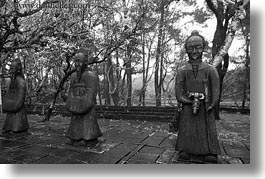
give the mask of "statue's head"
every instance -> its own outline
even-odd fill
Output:
[[[20,60],[19,59],[15,59],[14,62],[13,60],[10,66],[10,72],[11,76],[15,76],[19,74],[22,74],[22,65]]]
[[[80,50],[77,50],[74,57],[75,67],[78,72],[84,70],[87,66],[87,51],[83,49],[78,49]]]
[[[192,31],[190,36],[186,39],[185,44],[185,48],[187,53],[189,57],[189,60],[196,61],[201,61],[202,55],[207,43],[206,42],[203,36],[200,35],[198,31],[194,30],[195,31]]]

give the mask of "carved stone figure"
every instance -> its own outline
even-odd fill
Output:
[[[20,61],[16,60],[11,63],[10,70],[11,79],[9,87],[7,92],[4,98],[3,99],[3,111],[7,113],[5,122],[3,126],[2,133],[17,132],[24,132],[28,130],[29,126],[27,118],[26,111],[24,104],[24,103],[26,96],[26,84],[22,71],[22,66]]]
[[[203,37],[197,31],[193,31],[187,39],[185,43],[185,48],[189,58],[188,63],[183,66],[177,73],[175,87],[177,100],[182,103],[182,109],[179,124],[179,131],[176,148],[179,152],[179,160],[190,160],[192,156],[200,156],[204,162],[217,163],[218,159],[217,155],[220,154],[220,149],[217,137],[216,127],[213,110],[213,106],[217,103],[219,95],[219,77],[215,68],[205,62],[202,62],[202,57],[204,49],[206,46],[206,42]]]
[[[88,61],[87,56],[87,52],[83,50],[78,50],[74,57],[76,70],[71,76],[70,81],[70,85],[67,99],[66,104],[66,108],[72,113],[72,117],[70,123],[67,136],[69,137],[71,144],[75,145],[75,144],[79,145],[92,146],[98,143],[97,137],[103,136],[99,128],[95,113],[96,98],[97,90],[97,78],[95,74],[87,69],[87,65]]]

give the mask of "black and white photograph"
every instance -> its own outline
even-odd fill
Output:
[[[250,0],[0,0],[0,164],[16,164],[78,164],[89,166],[96,164],[134,165],[146,164],[159,166],[202,165],[221,166],[225,165],[248,166],[252,164],[250,138],[250,111],[252,104],[250,98],[250,67],[251,62],[250,47]]]

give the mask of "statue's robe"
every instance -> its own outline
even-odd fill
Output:
[[[24,103],[26,96],[26,83],[23,77],[17,75],[14,81],[10,83],[7,93],[4,98],[3,101],[3,111],[7,113],[5,122],[3,126],[2,132],[4,133],[12,131],[14,132],[18,132],[27,131],[29,128],[29,126],[27,118],[26,111]]]
[[[97,78],[94,73],[88,71],[84,71],[81,76],[80,81],[78,78],[76,72],[71,75],[70,82],[70,86],[66,103],[66,109],[72,113],[72,115],[67,135],[70,139],[75,140],[92,140],[96,139],[102,135],[96,117],[95,113],[95,109],[97,89]]]
[[[179,126],[179,132],[177,141],[176,146],[176,150],[180,151],[184,151],[191,154],[198,155],[216,154],[220,154],[220,149],[218,140],[214,115],[213,110],[206,112],[206,105],[205,100],[201,100],[198,114],[192,114],[192,104],[187,102],[191,99],[187,96],[188,92],[196,92],[205,94],[205,90],[204,83],[206,83],[208,87],[208,92],[209,102],[208,106],[210,105],[214,106],[217,102],[219,97],[219,77],[217,72],[215,68],[211,66],[204,62],[200,62],[198,67],[198,71],[195,77],[194,72],[190,63],[188,63],[178,71],[175,84],[176,96],[177,100],[182,103],[182,108]]]

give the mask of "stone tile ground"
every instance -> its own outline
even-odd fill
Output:
[[[98,121],[103,134],[98,145],[92,148],[77,146],[73,146],[66,144],[66,138],[65,134],[69,124],[70,118],[66,117],[56,116],[52,117],[50,121],[45,123],[39,122],[44,116],[32,115],[28,115],[31,128],[28,133],[5,135],[0,135],[0,163],[9,164],[180,164],[185,163],[177,161],[178,153],[174,149],[177,137],[177,134],[168,132],[168,123],[131,120],[113,120],[99,119]],[[217,121],[217,129],[222,153],[219,157],[219,164],[250,164],[250,120],[249,115],[221,113],[222,120]],[[0,122],[0,127],[2,127],[4,120],[2,115]],[[201,163],[196,160],[191,163]]]

